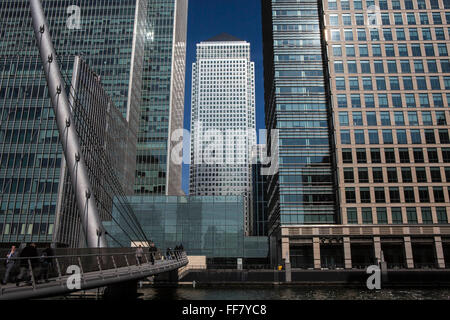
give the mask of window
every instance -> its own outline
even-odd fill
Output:
[[[363,113],[355,111],[351,114],[353,114],[353,125],[356,126],[361,126],[363,125],[362,114]]]
[[[368,169],[366,168],[358,168],[358,179],[359,183],[367,183],[369,182],[368,173]]]
[[[380,149],[378,149],[372,148],[371,150],[370,148],[371,158],[371,162],[374,163],[381,163],[381,156]]]
[[[346,48],[346,53],[347,57],[355,57],[355,50],[354,45],[347,45]]]
[[[411,187],[404,187],[404,194],[405,202],[408,203],[414,203],[415,201],[414,189]]]
[[[386,202],[385,197],[385,191],[383,187],[376,187],[375,189],[374,187],[375,195],[375,199],[376,203],[384,203]]]
[[[407,218],[408,223],[411,224],[417,224],[418,222],[416,208],[411,207],[407,207],[409,208],[406,208]]]
[[[371,201],[370,193],[370,189],[367,187],[361,187],[360,190],[360,195],[361,203],[370,203]]]
[[[382,183],[384,182],[383,178],[383,174],[382,169],[383,168],[376,167],[372,168],[373,180],[374,183]]]
[[[400,195],[399,188],[397,187],[391,187],[389,188],[390,202],[393,203],[400,203]]]
[[[446,209],[445,207],[437,207],[436,210],[437,219],[439,224],[446,224],[448,223],[448,219]]]
[[[350,131],[348,130],[341,130],[341,143],[344,144],[351,144]]]
[[[381,124],[381,125],[386,126],[390,126],[391,124],[390,116],[389,112],[380,112]]]
[[[431,209],[432,208],[427,207],[423,207],[421,208],[422,222],[424,224],[433,224]]]
[[[402,169],[401,167],[402,179],[403,183],[409,183],[413,182],[412,178],[411,169],[412,168],[404,167]]]
[[[354,183],[354,173],[353,168],[344,168],[344,182],[349,183]]]
[[[402,60],[400,61],[401,69],[402,73],[411,73],[411,70],[409,60]]]
[[[434,201],[434,202],[439,203],[445,202],[445,196],[444,198],[443,188],[441,187],[433,187]]]
[[[396,183],[398,182],[397,169],[395,168],[389,167],[387,168],[388,182],[391,183]]]
[[[379,144],[379,141],[378,130],[368,130],[369,136],[369,143],[372,144]]]
[[[439,167],[430,167],[431,178],[432,182],[437,183],[443,182],[442,181],[440,169]]]
[[[357,162],[358,163],[367,163],[367,161],[366,150],[364,149],[358,148],[357,150],[356,148]]]
[[[418,188],[419,194],[419,199],[421,203],[429,203],[430,201],[428,189],[428,187],[420,187]]]
[[[407,144],[407,139],[406,130],[402,130],[398,129],[400,130],[396,130],[397,134],[397,143],[400,144]]]
[[[392,130],[384,129],[386,130],[382,130],[383,139],[383,143],[386,144],[393,144],[393,141]]]
[[[352,108],[361,108],[361,104],[360,95],[358,94],[351,94],[351,100]]]
[[[378,207],[377,209],[376,207],[377,219],[378,224],[386,224],[388,223],[387,216],[386,208],[382,208]]]
[[[342,152],[343,163],[350,163],[354,162],[352,160],[352,154],[351,149],[343,149]]]
[[[347,203],[356,203],[356,199],[355,190],[354,188],[345,188],[345,192],[346,200]]]
[[[402,224],[403,222],[401,208],[397,207],[392,207],[391,209],[392,223],[395,224]]]
[[[375,107],[374,96],[373,94],[365,94],[365,104],[366,108],[373,108]]]
[[[414,162],[417,163],[424,163],[424,157],[423,150],[420,148],[414,148],[413,150]]]
[[[342,49],[340,45],[334,45],[332,46],[333,50],[333,55],[338,57],[342,56]]]
[[[427,180],[426,169],[423,167],[416,167],[416,174],[417,182],[420,183],[427,182]]]
[[[371,73],[370,62],[366,60],[362,60],[360,63],[361,67],[361,72],[364,73]]]
[[[372,212],[372,208],[362,208],[362,216],[363,224],[372,224],[373,222]]]
[[[395,163],[396,161],[394,149],[392,149],[388,148],[390,149],[385,149],[385,159],[386,163]],[[450,151],[449,153],[449,160],[450,158]],[[450,163],[450,160],[449,161]]]
[[[434,144],[436,143],[434,131],[433,129],[426,129],[425,132],[425,140],[427,144]]]
[[[367,124],[369,126],[377,126],[377,120],[376,113],[374,112],[366,112]]]
[[[355,130],[354,132],[355,140],[355,144],[365,144],[364,130]]]
[[[338,73],[344,73],[344,69],[342,61],[335,61],[334,66],[335,72]]]
[[[398,126],[403,126],[405,125],[403,112],[399,111],[395,111],[397,112],[394,112],[394,117],[395,125]]]
[[[338,108],[347,108],[347,98],[345,94],[343,96],[342,94],[337,96],[338,102]]]
[[[410,163],[409,152],[407,148],[400,148],[399,151],[400,163]]]
[[[450,139],[449,134],[447,129],[439,129],[439,139],[441,144],[450,144]]]
[[[412,145],[413,144],[422,144],[421,136],[420,134],[420,130],[410,130],[411,138]]]
[[[357,212],[356,208],[347,208],[347,222],[350,224],[356,224],[358,223],[357,218]]]
[[[439,162],[437,150],[436,148],[429,148],[427,149],[428,159],[430,163],[437,163]]]
[[[341,126],[347,126],[349,125],[348,116],[348,112],[339,112],[339,122]]]

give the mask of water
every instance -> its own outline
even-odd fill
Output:
[[[442,300],[450,300],[450,288],[400,289],[383,289],[375,291],[361,288],[329,287],[313,287],[309,286],[299,287],[286,287],[278,286],[258,287],[252,286],[247,288],[238,287],[200,288],[185,287],[171,288],[145,288],[139,289],[140,299],[147,300],[434,300],[438,299]]]

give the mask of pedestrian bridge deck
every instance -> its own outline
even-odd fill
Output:
[[[162,273],[176,270],[188,264],[188,260],[185,252],[173,252],[169,259],[163,259],[157,256],[153,256],[154,264],[152,264],[152,255],[148,253],[143,255],[140,263],[135,254],[105,254],[77,256],[60,256],[54,257],[53,269],[56,269],[48,280],[48,282],[42,281],[38,281],[36,273],[38,273],[37,268],[30,266],[30,270],[33,270],[29,283],[22,282],[19,287],[14,284],[3,285],[0,289],[0,300],[32,299],[63,295],[77,291],[97,288],[129,281],[137,280]],[[73,288],[77,280],[72,273],[67,274],[66,271],[69,266],[75,266],[79,267],[79,286]]]

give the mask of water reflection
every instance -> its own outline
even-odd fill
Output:
[[[361,288],[321,287],[316,287],[306,286],[304,287],[259,287],[239,288],[231,287],[209,288],[193,288],[189,287],[169,288],[143,288],[138,291],[141,293],[140,299],[147,300],[430,300],[439,299],[450,300],[450,289],[445,288],[421,289],[383,289],[379,291],[372,291]]]

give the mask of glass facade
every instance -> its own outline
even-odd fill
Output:
[[[160,194],[181,195],[181,165],[177,165],[169,161],[173,143],[169,144],[170,136],[174,130],[183,129],[184,101],[185,71],[187,16],[188,0],[147,0],[147,13],[148,29],[146,37],[142,76],[143,83],[142,92],[142,103],[140,107],[140,113],[134,194]]]
[[[263,11],[263,24],[266,126],[270,134],[272,130],[279,130],[279,174],[268,178],[268,195],[269,235],[277,231],[280,226],[304,224],[328,224],[337,222],[335,211],[335,194],[330,133],[329,108],[323,52],[321,43],[321,31],[318,1],[301,1],[269,0],[262,1]]]
[[[244,198],[240,196],[151,196],[135,196],[130,198],[131,205],[148,239],[152,240],[160,250],[174,247],[182,243],[188,255],[203,255],[209,258],[224,257],[266,258],[268,254],[268,242],[267,237],[244,237]],[[105,228],[117,241],[116,245],[130,246],[131,239],[126,237],[124,232],[115,224],[105,223]],[[118,220],[121,227],[125,224],[114,208],[113,213],[114,218]]]
[[[24,241],[49,242],[53,240],[62,160],[63,156],[59,141],[59,137],[43,71],[33,32],[29,3],[25,0],[6,0],[0,2],[0,19],[2,23],[0,49],[0,235],[0,242],[19,242]],[[132,128],[137,128],[139,100],[132,97],[140,97],[141,80],[140,73],[134,66],[142,65],[144,33],[146,26],[144,16],[137,14],[146,12],[145,1],[141,0],[89,1],[50,0],[43,3],[54,45],[57,52],[62,74],[68,84],[71,80],[74,55],[81,55],[100,78],[103,87]],[[68,28],[68,7],[72,5],[78,5],[81,11],[80,29]]]

